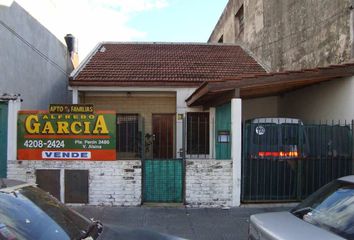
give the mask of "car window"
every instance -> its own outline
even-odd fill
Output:
[[[67,208],[53,197],[36,187],[27,187],[12,193],[0,193],[0,223],[6,226],[11,232],[15,234],[18,239],[79,239],[82,234],[82,231],[88,229],[90,222],[84,218]]]
[[[253,134],[252,132],[253,137],[252,142],[257,145],[266,145],[264,144],[273,145],[278,145],[278,134],[279,136],[278,129],[278,125],[274,123],[258,123],[260,124],[255,124],[253,128]]]
[[[307,222],[330,231],[335,233],[347,239],[354,239],[354,184],[338,180],[329,184],[317,191],[298,206],[291,211],[296,216]]]
[[[300,125],[298,124],[293,124],[283,123],[285,124],[281,124],[281,131],[282,141],[282,145],[298,145],[299,143],[299,133]]]

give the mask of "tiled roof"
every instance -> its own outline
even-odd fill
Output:
[[[206,81],[211,81],[218,80],[230,77],[235,77],[247,73],[265,73],[265,70],[247,53],[239,45],[197,44],[167,43],[102,43],[88,61],[84,63],[70,79],[70,86],[181,86],[197,86]]]

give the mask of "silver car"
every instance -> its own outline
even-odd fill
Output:
[[[314,193],[289,212],[280,212],[257,214],[250,216],[249,235],[249,239],[254,240],[271,240],[275,239],[290,240],[304,240],[309,239],[313,240],[346,239],[354,239],[354,175],[337,179],[326,185]]]

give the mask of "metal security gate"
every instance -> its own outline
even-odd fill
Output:
[[[164,203],[183,203],[184,197],[184,186],[185,168],[184,159],[177,159],[173,158],[175,154],[175,118],[174,114],[153,114],[152,119],[152,134],[145,134],[145,140],[144,144],[145,154],[142,160],[143,176],[143,202]]]
[[[242,202],[267,202],[298,201],[303,199],[330,181],[339,177],[352,174],[353,158],[352,160],[353,142],[353,128],[352,124],[342,123],[325,123],[305,125],[297,119],[266,118],[249,121],[244,124],[243,143],[242,184]]]
[[[183,203],[183,193],[184,163],[183,159],[171,159],[165,160],[160,159],[156,160],[143,160],[143,201],[146,202],[174,203]]]
[[[6,177],[7,173],[7,129],[8,123],[7,125],[8,108],[7,104],[8,103],[0,102],[0,178],[2,178]]]

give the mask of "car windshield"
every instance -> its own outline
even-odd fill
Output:
[[[328,184],[313,194],[291,211],[294,215],[302,219],[307,222],[330,231],[335,233],[347,239],[354,239],[354,184],[339,180],[337,180]]]
[[[58,201],[55,198],[36,187],[29,186],[13,192],[9,193],[0,192],[0,240],[1,238],[1,226],[5,226],[7,231],[9,231],[19,239],[80,239],[84,231],[88,229],[91,221],[74,212]]]

